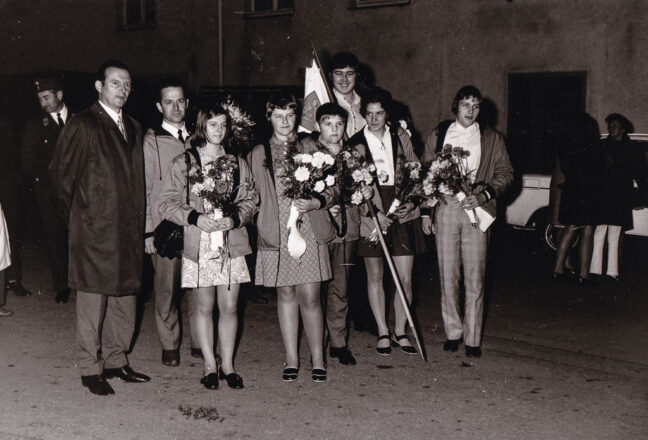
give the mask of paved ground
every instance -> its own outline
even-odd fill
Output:
[[[81,387],[74,355],[74,301],[62,306],[54,303],[44,262],[31,245],[25,251],[25,285],[42,294],[24,298],[9,296],[7,306],[16,312],[13,317],[0,319],[0,439],[329,439],[648,439],[648,288],[648,241],[641,239],[627,240],[623,269],[626,281],[620,286],[599,285],[583,290],[570,283],[555,285],[550,281],[552,255],[537,244],[528,232],[511,231],[494,238],[499,245],[493,252],[483,358],[474,360],[441,351],[444,336],[440,320],[438,279],[432,258],[417,263],[417,302],[415,308],[428,359],[427,363],[396,350],[390,357],[380,357],[374,352],[375,338],[367,333],[351,332],[350,344],[359,362],[355,367],[340,366],[335,359],[329,363],[329,380],[321,385],[310,381],[307,345],[302,341],[302,369],[298,382],[286,384],[280,380],[283,356],[274,298],[266,305],[247,304],[236,363],[246,389],[206,391],[198,382],[202,365],[190,357],[186,343],[180,367],[170,368],[160,364],[160,349],[154,330],[151,301],[145,304],[141,330],[130,358],[132,366],[154,378],[148,384],[129,384],[112,381],[116,396],[95,397]]]

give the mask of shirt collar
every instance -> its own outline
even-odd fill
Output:
[[[479,123],[475,122],[469,126],[465,127],[457,121],[455,121],[455,122],[451,124],[450,128],[461,133],[469,133],[471,134],[475,132],[475,131],[479,131]]]
[[[353,101],[350,103],[346,100],[344,96],[335,89],[333,89],[333,91],[336,97],[338,104],[344,107],[359,106],[360,104],[360,99],[359,95],[355,92],[355,90],[352,91],[353,97]]]
[[[100,100],[98,100],[99,103],[106,112],[114,121],[114,122],[118,124],[118,121],[122,113],[120,108],[120,112],[116,112],[112,109],[106,105]]]
[[[188,132],[184,123],[183,124],[181,128],[179,129],[167,122],[163,120],[162,124],[162,128],[171,134],[172,136],[177,138],[178,132],[178,130],[182,130],[183,136],[186,139],[188,135]]]
[[[67,120],[69,112],[67,107],[64,103],[63,106],[60,111],[49,113],[51,115],[52,119],[58,123],[58,115],[60,112],[61,118],[62,118],[64,123],[68,121]]]

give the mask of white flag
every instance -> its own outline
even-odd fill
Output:
[[[319,106],[330,101],[327,90],[324,76],[314,57],[311,62],[311,66],[306,68],[305,75],[305,88],[302,115],[298,132],[309,132],[315,131],[316,113]]]

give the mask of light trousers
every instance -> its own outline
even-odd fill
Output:
[[[603,257],[606,238],[607,236],[607,263],[606,274],[610,276],[619,276],[619,246],[622,230],[621,226],[611,225],[598,225],[595,230],[593,241],[593,252],[590,267],[590,273],[601,275],[602,271]]]

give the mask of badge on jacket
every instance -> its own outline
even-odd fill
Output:
[[[48,117],[44,117],[42,120],[43,126],[48,126],[49,124],[49,119]]]

